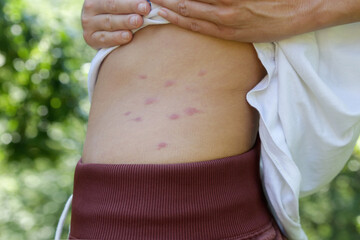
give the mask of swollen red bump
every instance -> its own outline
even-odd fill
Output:
[[[156,102],[156,98],[147,98],[145,101],[145,105],[148,105]]]
[[[147,75],[143,74],[139,74],[141,75],[137,76],[141,79],[147,79]]]
[[[198,113],[201,113],[201,111],[196,108],[192,107],[188,107],[190,108],[187,108],[184,110],[186,114],[186,115],[191,116]]]
[[[201,77],[206,75],[208,73],[204,70],[201,70],[198,72],[198,76]]]
[[[159,150],[163,148],[167,147],[168,144],[164,142],[162,142],[158,144],[158,148],[157,149]]]
[[[131,120],[138,122],[142,121],[142,118],[140,117],[138,117]]]
[[[170,87],[174,85],[175,83],[175,81],[169,80],[165,82],[164,87]]]
[[[171,114],[169,117],[170,118],[168,119],[175,120],[181,117],[177,114]]]

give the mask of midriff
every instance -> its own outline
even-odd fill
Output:
[[[258,128],[258,113],[246,103],[246,93],[263,78],[265,72],[251,44],[222,40],[181,29],[172,25],[146,27],[136,33],[132,42],[115,50],[106,58],[101,67],[93,96],[83,154],[83,163],[134,164],[163,164],[202,161],[231,156],[248,151],[254,144]]]

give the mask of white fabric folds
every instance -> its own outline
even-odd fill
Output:
[[[352,153],[360,132],[360,23],[353,23],[304,34],[274,43],[254,44],[258,54],[259,58],[267,70],[268,74],[257,86],[248,93],[247,98],[248,102],[259,111],[261,116],[259,129],[262,145],[263,180],[267,195],[279,221],[283,226],[290,239],[306,239],[305,233],[301,229],[298,208],[298,198],[315,192],[328,183],[339,173]]]

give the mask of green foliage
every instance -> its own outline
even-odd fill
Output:
[[[337,176],[331,184],[318,193],[300,200],[300,211],[302,218],[302,224],[310,239],[321,240],[347,240],[360,239],[360,184],[360,140],[358,143],[354,151],[352,156],[343,170],[341,174]]]
[[[46,4],[36,1],[29,2],[20,0],[5,1],[1,0],[0,6],[4,13],[1,18],[0,52],[2,61],[0,75],[1,82],[0,109],[1,140],[5,150],[0,157],[0,161],[10,162],[31,161],[37,158],[49,158],[54,164],[67,146],[79,151],[78,140],[75,135],[64,138],[64,121],[84,122],[87,116],[86,95],[86,90],[80,86],[85,84],[85,73],[80,71],[85,60],[83,52],[90,52],[84,48],[79,29],[70,31],[62,23],[61,15],[54,12],[53,17],[44,20],[42,15],[37,15],[25,10],[29,4],[38,4],[38,11],[47,11]]]
[[[0,239],[53,239],[55,227],[65,201],[71,193],[74,167],[80,156],[85,130],[89,106],[86,87],[86,75],[90,60],[94,52],[84,44],[81,33],[79,17],[82,2],[74,2],[67,0],[58,1],[28,0],[0,0],[0,201],[2,209],[0,216]]]
[[[63,207],[72,189],[74,167],[80,157],[84,137],[89,105],[86,88],[86,74],[94,51],[85,45],[82,39],[79,18],[82,1],[58,0],[0,0],[0,203],[2,209],[0,215],[0,239],[12,240],[53,239],[57,222]],[[301,200],[301,208],[302,222],[311,239],[322,239],[351,240],[360,238],[360,184],[360,151],[358,147],[341,175],[336,178],[330,186],[316,194]],[[66,237],[67,226],[62,236]],[[70,214],[66,220],[69,225]]]

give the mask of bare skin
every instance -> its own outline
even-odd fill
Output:
[[[265,72],[251,44],[222,40],[181,29],[173,25],[147,27],[136,33],[132,42],[113,51],[102,64],[93,97],[83,155],[83,163],[119,163],[148,164],[181,163],[209,160],[244,153],[252,147],[256,139],[258,127],[258,113],[246,103],[246,93],[264,77]]]

